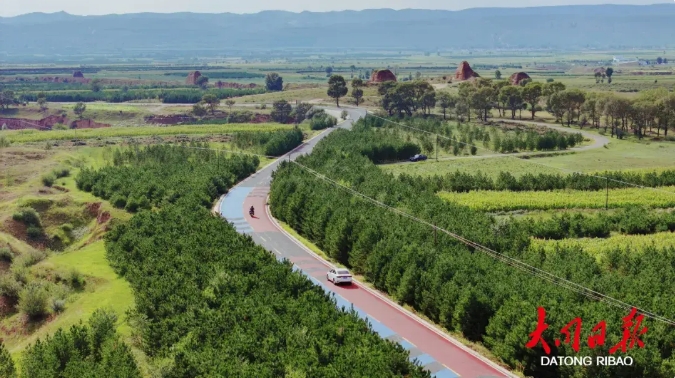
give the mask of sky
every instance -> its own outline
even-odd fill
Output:
[[[34,12],[42,12],[49,13],[62,11],[79,15],[93,15],[121,13],[156,12],[162,13],[181,12],[187,11],[202,13],[255,13],[263,10],[314,11],[356,10],[382,8],[405,9],[405,8],[459,10],[471,7],[517,7],[584,4],[600,4],[604,3],[641,5],[665,2],[657,0],[501,0],[473,0],[469,2],[462,0],[341,0],[337,1],[315,0],[197,0],[117,0],[113,1],[99,0],[24,0],[16,1],[6,0],[0,8],[0,16],[7,17]]]

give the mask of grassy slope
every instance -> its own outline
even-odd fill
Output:
[[[284,129],[290,129],[294,125],[285,125],[273,123],[266,123],[262,124],[235,124],[213,125],[169,126],[164,127],[156,126],[126,127],[114,127],[99,129],[81,129],[42,131],[34,130],[27,130],[5,131],[0,132],[0,136],[5,136],[10,142],[17,143],[38,142],[52,140],[87,139],[97,138],[124,137],[136,137],[162,135],[194,135],[217,134],[224,134],[242,131],[272,131]]]

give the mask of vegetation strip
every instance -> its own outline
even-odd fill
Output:
[[[144,349],[147,355],[171,359],[171,377],[211,376],[249,376],[270,377],[298,374],[321,376],[377,376],[381,374],[416,377],[430,377],[429,373],[408,361],[408,354],[401,346],[381,339],[356,313],[338,310],[330,298],[303,275],[293,272],[289,262],[279,263],[270,253],[255,245],[251,239],[236,232],[232,226],[208,212],[212,201],[234,184],[254,171],[258,164],[257,158],[245,156],[226,159],[214,151],[155,145],[144,149],[130,149],[115,156],[116,165],[99,171],[85,170],[78,176],[78,186],[120,206],[134,203],[138,212],[128,223],[118,226],[107,235],[107,255],[116,271],[129,280],[136,296],[136,308],[131,317],[142,336]],[[141,210],[150,207],[159,209],[155,211]]]
[[[593,325],[603,319],[616,328],[608,332],[606,345],[594,351],[583,347],[577,355],[566,343],[555,348],[557,356],[605,354],[610,346],[619,341],[622,312],[601,303],[589,300],[511,268],[471,249],[442,233],[435,234],[430,228],[394,214],[386,210],[348,196],[294,164],[282,163],[272,183],[270,203],[274,215],[321,248],[332,258],[361,274],[378,289],[385,291],[401,303],[409,305],[446,328],[459,331],[469,340],[483,343],[512,368],[522,367],[524,375],[551,376],[610,377],[599,370],[571,366],[563,372],[540,364],[541,348],[528,349],[524,346],[532,324],[536,324],[536,307],[541,305],[541,298],[551,298],[545,303],[548,314],[578,314]],[[675,250],[649,247],[639,254],[617,249],[607,252],[608,258],[600,262],[590,255],[565,249],[544,252],[530,246],[528,228],[514,222],[499,223],[490,216],[452,202],[444,202],[420,182],[384,174],[372,162],[386,159],[401,141],[388,143],[379,132],[358,122],[352,132],[337,130],[320,142],[310,156],[298,158],[298,162],[358,192],[504,254],[612,297],[630,301],[659,314],[670,314],[675,306],[675,300],[665,294],[674,290],[675,269],[668,262],[675,257]],[[667,325],[651,322],[649,339],[644,348],[631,350],[635,365],[612,368],[611,375],[668,377],[668,362],[673,356],[659,352],[669,336]],[[560,329],[570,320],[565,316],[546,318],[552,329]],[[649,294],[638,287],[647,282]],[[649,300],[656,295],[663,299],[657,302]]]

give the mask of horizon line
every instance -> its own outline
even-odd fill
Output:
[[[549,8],[578,7],[591,7],[606,6],[629,7],[646,7],[668,5],[675,5],[675,3],[667,2],[660,2],[649,4],[620,4],[608,3],[586,4],[549,5],[527,6],[503,6],[481,7],[474,7],[457,9],[421,8],[376,8],[350,9],[323,11],[314,11],[308,10],[296,11],[277,9],[262,10],[255,12],[244,12],[240,13],[232,12],[198,12],[184,11],[166,12],[156,11],[92,14],[75,14],[64,10],[52,12],[43,12],[37,11],[13,15],[14,16],[0,16],[0,18],[13,18],[38,14],[45,15],[50,15],[65,14],[70,16],[83,17],[117,16],[126,15],[151,14],[159,14],[163,15],[178,14],[209,15],[253,15],[270,12],[279,12],[296,14],[311,13],[329,13],[352,12],[377,11],[428,11],[459,12],[473,10],[502,9],[526,9]]]

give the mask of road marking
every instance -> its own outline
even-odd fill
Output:
[[[369,314],[368,313],[368,317],[372,318],[373,320],[379,323],[382,323],[378,320],[373,316]]]
[[[457,375],[458,377],[462,377],[459,374],[449,367],[447,365],[443,364],[442,365],[453,373]]]
[[[279,251],[275,248],[274,247],[274,252],[279,255],[281,255],[281,252]]]
[[[266,242],[266,241],[262,236],[258,236],[261,237],[259,238]]]
[[[413,346],[414,347],[416,348],[416,345],[405,338],[406,337],[401,336],[402,339]]]

